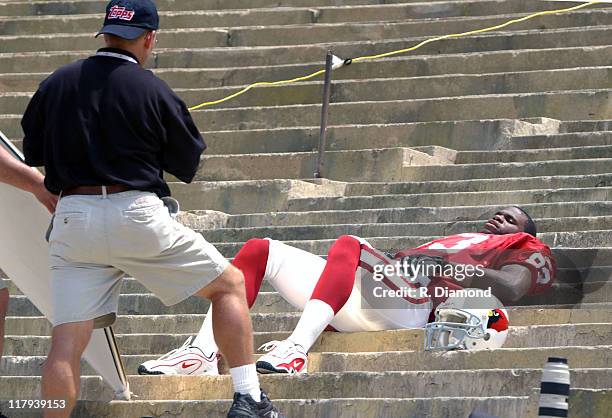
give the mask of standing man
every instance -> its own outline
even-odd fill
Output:
[[[25,165],[12,156],[0,145],[0,181],[32,193],[50,212],[54,213],[58,198],[47,190],[44,185],[44,176],[37,170]],[[9,294],[7,289],[2,281],[0,281],[0,357],[2,357],[3,349],[5,318],[8,310]]]
[[[51,287],[54,312],[51,350],[43,369],[42,395],[45,400],[66,399],[67,408],[63,410],[45,410],[45,417],[68,417],[78,398],[80,377],[79,361],[91,337],[94,319],[117,311],[122,276],[128,274],[140,280],[167,305],[175,304],[194,294],[211,300],[213,308],[213,327],[220,349],[228,360],[235,390],[234,401],[227,417],[281,417],[260,387],[253,359],[252,327],[246,302],[243,275],[200,235],[173,220],[160,199],[171,194],[162,176],[165,170],[188,184],[194,178],[205,145],[185,105],[165,83],[143,68],[154,47],[160,18],[152,0],[113,0],[107,5],[104,25],[98,35],[103,34],[106,45],[93,56],[62,67],[41,83],[22,119],[26,164],[34,166],[44,165],[47,173],[46,185],[50,192],[61,195],[50,240]]]

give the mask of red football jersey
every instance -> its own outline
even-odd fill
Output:
[[[500,235],[481,233],[463,233],[442,238],[429,242],[413,249],[406,249],[396,254],[395,259],[412,254],[423,254],[440,255],[450,262],[460,264],[479,265],[485,268],[500,270],[504,265],[517,264],[527,267],[531,272],[531,285],[528,295],[540,294],[548,289],[552,284],[555,278],[556,270],[555,260],[549,247],[536,238],[526,233]],[[461,287],[459,282],[441,279],[445,284],[435,281],[437,286],[443,286],[456,289]]]

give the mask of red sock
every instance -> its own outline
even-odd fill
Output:
[[[246,242],[240,250],[232,262],[232,264],[243,272],[245,279],[245,286],[248,306],[251,308],[255,301],[265,274],[269,251],[269,240],[254,238]]]
[[[312,294],[311,299],[317,299],[322,301],[329,305],[337,314],[347,301],[352,291],[355,279],[355,273],[359,264],[361,249],[361,245],[359,241],[353,237],[349,236],[342,236],[334,242],[329,251],[326,265]]]

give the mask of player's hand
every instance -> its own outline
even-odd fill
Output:
[[[442,271],[447,264],[447,261],[443,257],[424,254],[410,254],[412,255],[405,256],[401,258],[401,266],[409,266],[413,271],[417,271],[417,269],[420,265],[420,271]]]
[[[51,214],[55,213],[56,207],[58,200],[58,196],[54,195],[48,191],[45,187],[43,183],[39,183],[32,191],[33,194],[41,204],[43,204]]]

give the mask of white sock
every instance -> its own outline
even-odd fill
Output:
[[[261,402],[261,392],[255,364],[248,365],[232,368],[229,370],[233,381],[234,391],[243,394],[248,394],[257,402]]]
[[[320,300],[314,299],[310,299],[307,303],[295,329],[288,339],[294,343],[300,345],[308,352],[314,343],[323,331],[331,322],[335,315],[333,309],[326,303]]]
[[[208,356],[212,353],[217,353],[219,350],[214,338],[213,328],[212,323],[212,305],[209,309],[201,328],[194,340],[192,341],[191,345],[197,347],[202,350],[204,354]]]

